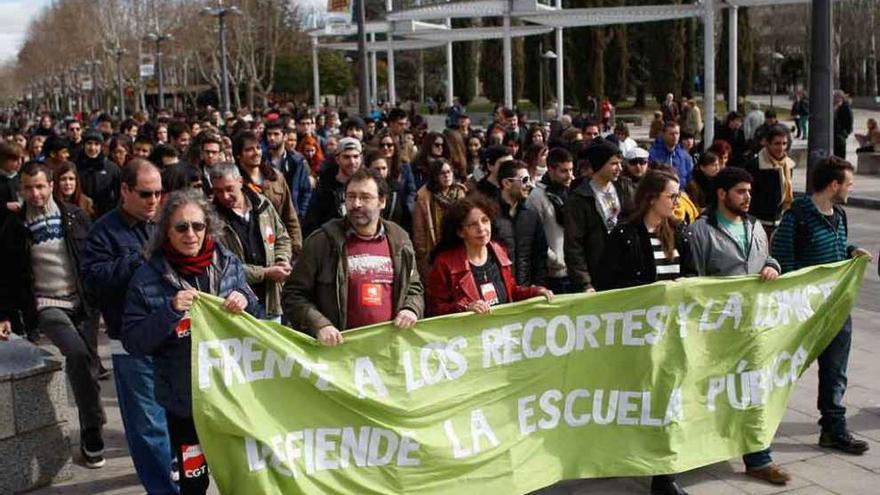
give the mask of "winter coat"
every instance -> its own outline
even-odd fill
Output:
[[[279,169],[285,178],[290,192],[290,196],[300,224],[300,226],[303,222],[308,208],[312,193],[312,187],[310,179],[310,169],[303,155],[297,152],[293,152],[287,151],[283,161]]]
[[[669,164],[675,169],[678,175],[681,189],[684,189],[689,181],[694,167],[693,157],[678,143],[671,152],[668,148],[662,135],[657,137],[653,145],[649,151],[649,161],[654,164]]]
[[[536,212],[529,207],[527,201],[519,201],[512,216],[508,204],[502,200],[500,206],[500,213],[494,220],[494,227],[496,231],[496,238],[501,241],[506,248],[513,263],[513,274],[518,285],[543,285],[546,276],[547,256],[547,243],[540,217]]]
[[[134,356],[154,356],[155,392],[156,401],[167,411],[175,416],[185,418],[192,417],[191,373],[191,338],[188,326],[188,313],[175,311],[172,300],[178,291],[191,288],[168,263],[160,251],[154,255],[133,274],[127,293],[121,339],[126,350]],[[246,282],[243,265],[228,251],[217,243],[212,263],[208,270],[210,289],[204,291],[225,299],[231,292],[238,291],[247,298],[246,311],[257,317],[261,316],[259,303]]]
[[[82,192],[93,200],[96,218],[100,217],[118,206],[120,197],[121,177],[120,168],[100,153],[94,160],[89,158],[82,152],[77,163],[77,171],[80,178]]]
[[[291,240],[280,217],[271,204],[266,198],[255,193],[246,195],[251,202],[252,208],[250,214],[256,216],[267,266],[271,266],[280,261],[291,263]],[[278,315],[282,314],[281,305],[281,293],[284,282],[275,282],[264,278],[264,266],[258,266],[244,263],[244,245],[235,230],[226,222],[217,240],[243,263],[247,284],[254,284],[265,283],[265,312],[270,315]],[[226,217],[227,212],[222,207],[218,209],[222,215]]]
[[[292,259],[296,259],[302,249],[302,244],[303,236],[297,214],[292,202],[290,190],[283,175],[279,173],[274,181],[265,179],[261,187],[255,187],[250,184],[252,190],[265,196],[271,203],[281,218],[290,237],[292,255]]]
[[[330,324],[340,330],[347,329],[348,270],[345,246],[348,224],[344,218],[326,222],[306,239],[304,249],[283,289],[282,296],[283,311],[295,329],[316,336],[319,329]],[[416,268],[415,253],[407,233],[394,223],[380,220],[389,245],[394,273],[392,302],[394,315],[403,309],[409,309],[421,318],[423,311],[423,288]]]
[[[701,218],[691,225],[691,250],[692,264],[698,276],[728,276],[757,274],[766,267],[772,267],[781,273],[781,268],[778,262],[769,255],[769,243],[764,229],[758,224],[758,220],[752,216],[744,217],[749,245],[746,252],[741,251],[737,240],[718,224],[717,210],[709,208]]]
[[[465,245],[439,253],[434,260],[427,284],[427,303],[430,316],[436,316],[467,311],[468,303],[482,299],[475,279],[469,265]],[[488,246],[500,266],[505,287],[510,303],[538,296],[540,287],[519,285],[515,282],[512,271],[512,262],[503,246],[493,241]],[[491,254],[488,262],[492,262]]]
[[[155,230],[155,224],[139,222],[123,213],[121,207],[113,210],[96,221],[89,232],[82,254],[81,272],[86,290],[94,295],[107,327],[108,337],[119,340],[122,323],[122,315],[129,283],[136,270],[144,263],[143,250],[146,243]]]
[[[756,157],[748,162],[745,168],[753,177],[752,188],[752,199],[750,209],[750,213],[764,223],[771,226],[777,225],[782,216],[783,212],[791,206],[793,200],[792,171],[795,165],[793,159],[785,157],[785,163],[783,167],[776,167],[770,160],[768,151],[764,147]]]
[[[557,218],[557,212],[547,195],[547,185],[540,180],[528,197],[527,202],[532,210],[536,212],[542,225],[548,247],[547,252],[547,277],[554,278],[563,278],[568,276],[564,256],[564,218]]]
[[[597,204],[597,200],[589,181],[585,181],[570,192],[566,205],[564,247],[564,258],[569,278],[575,292],[583,291],[592,286],[592,274],[598,270],[608,233],[607,227]],[[631,182],[627,178],[621,177],[613,183],[617,192],[621,207],[618,219],[628,218],[634,207],[633,202],[634,193]]]
[[[26,327],[31,330],[37,327],[37,310],[34,285],[35,281],[31,256],[32,239],[30,230],[25,226],[25,213],[28,205],[24,204],[18,213],[7,215],[0,230],[2,234],[2,256],[10,269],[0,276],[0,294],[5,296],[1,304],[11,310],[21,311]],[[65,248],[73,267],[73,274],[81,303],[79,315],[85,314],[85,308],[88,301],[79,268],[81,254],[91,223],[89,216],[80,208],[69,203],[56,201],[61,217]]]
[[[442,235],[442,225],[436,222],[437,209],[441,207],[434,198],[434,194],[426,187],[422,187],[417,194],[415,206],[413,213],[413,233],[412,237],[419,273],[422,278],[426,279],[430,271],[430,264],[429,260],[431,252],[434,248]],[[451,186],[456,189],[457,197],[465,197],[466,189],[463,185],[455,183]]]
[[[336,180],[338,167],[334,165],[321,172],[308,209],[303,226],[303,233],[306,238],[329,220],[341,218],[345,215],[344,197],[346,185]]]
[[[658,280],[655,258],[648,231],[643,222],[633,223],[628,222],[616,226],[607,238],[601,262],[595,276],[597,290],[605,290],[638,286],[652,283]],[[690,255],[691,245],[687,229],[682,223],[676,227],[675,243],[679,256],[680,277],[694,276]]]

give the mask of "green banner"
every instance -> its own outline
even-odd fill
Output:
[[[537,299],[498,307],[489,315],[460,314],[420,321],[412,331],[381,324],[345,333],[345,344],[330,348],[283,326],[225,312],[217,298],[201,297],[192,310],[193,409],[200,439],[212,473],[222,493],[408,493],[525,493],[564,479],[646,475],[684,471],[768,447],[783,416],[794,382],[834,337],[848,317],[859,291],[867,258],[804,269],[769,283],[750,277],[693,279],[601,293],[558,296],[550,303]]]

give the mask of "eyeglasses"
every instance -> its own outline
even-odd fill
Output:
[[[681,196],[681,193],[661,193],[661,196],[669,197],[673,202],[678,202]]]
[[[365,203],[370,202],[377,199],[377,196],[370,194],[358,194],[353,193],[345,195],[345,201],[353,203],[356,201],[360,201],[361,203]]]
[[[394,146],[395,146],[393,142],[381,142],[380,145],[380,147],[385,148],[394,148]]]
[[[207,227],[206,223],[197,221],[189,222],[182,221],[177,223],[172,226],[176,232],[182,234],[187,232],[191,228],[195,233],[203,232]]]
[[[631,165],[633,165],[646,166],[648,162],[647,161],[646,159],[632,159],[627,162]]]
[[[160,190],[153,190],[155,191],[147,190],[143,190],[133,189],[138,195],[141,199],[159,198],[163,195],[164,191]]]
[[[442,141],[436,141],[438,142],[434,142],[433,145],[435,147],[441,147],[441,149],[444,145],[444,142]]]

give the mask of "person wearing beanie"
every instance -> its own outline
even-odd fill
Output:
[[[582,153],[592,172],[591,178],[580,183],[569,195],[566,205],[564,244],[564,258],[573,292],[594,291],[591,274],[597,270],[608,234],[620,220],[627,218],[633,208],[633,185],[627,177],[620,177],[622,166],[622,158],[618,147],[613,143],[603,139],[595,139]]]
[[[363,142],[364,138],[365,126],[364,120],[359,117],[353,116],[343,122],[340,128],[340,134],[345,137],[351,137]]]
[[[70,159],[69,142],[66,138],[54,135],[50,135],[46,140],[43,146],[42,151],[44,157],[44,162],[48,167],[54,171],[62,163]]]
[[[103,146],[104,140],[103,135],[99,130],[91,129],[84,133],[82,153],[76,159],[77,170],[81,178],[82,192],[94,200],[94,205],[96,218],[113,209],[118,205],[121,182],[121,170],[103,154]]]

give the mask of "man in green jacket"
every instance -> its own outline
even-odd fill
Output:
[[[246,280],[264,306],[268,318],[280,321],[281,309],[281,293],[283,284],[290,274],[292,250],[291,239],[281,218],[268,199],[243,186],[243,180],[237,167],[231,164],[217,164],[209,170],[215,205],[225,225],[218,240],[243,262],[245,269]]]
[[[346,208],[346,217],[326,222],[306,239],[303,250],[283,291],[282,302],[285,316],[292,322],[292,327],[316,337],[323,345],[334,346],[343,342],[342,330],[390,321],[400,328],[412,328],[423,313],[423,289],[416,267],[414,248],[407,233],[398,225],[380,218],[389,189],[387,184],[376,171],[361,168],[347,181],[344,199]]]

